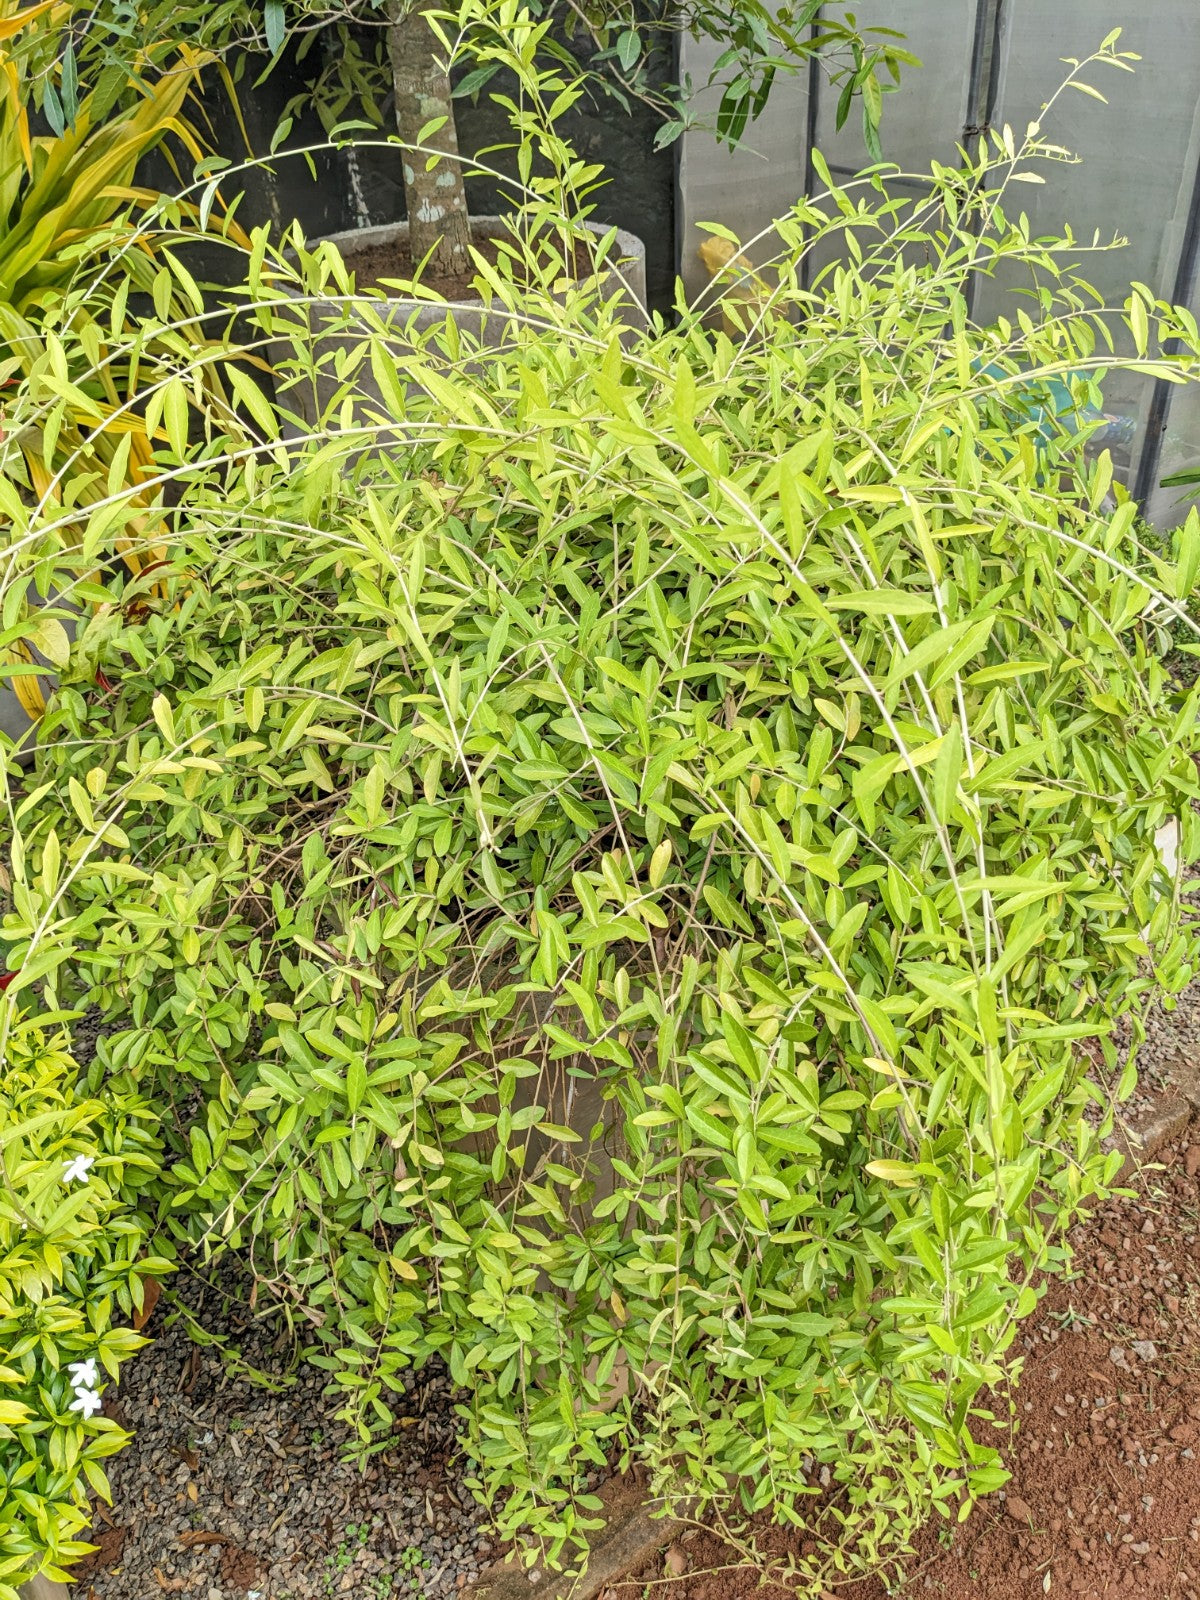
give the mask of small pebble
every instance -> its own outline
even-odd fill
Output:
[[[688,1569],[688,1559],[686,1554],[679,1544],[672,1544],[664,1554],[664,1568],[669,1575],[680,1576]]]

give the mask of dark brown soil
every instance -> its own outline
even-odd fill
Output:
[[[888,1595],[956,1600],[1042,1600],[1042,1596],[1084,1596],[1091,1600],[1196,1600],[1200,1595],[1200,1435],[1200,1144],[1174,1147],[1159,1157],[1163,1165],[1142,1175],[1135,1200],[1114,1200],[1076,1233],[1075,1277],[1052,1286],[1022,1334],[1026,1364],[1015,1395],[1020,1426],[1002,1450],[1013,1477],[1005,1492],[980,1505],[962,1526],[936,1521],[925,1529],[899,1583],[889,1588],[878,1580],[832,1586],[836,1600],[885,1600]],[[708,1531],[689,1529],[655,1569],[609,1591],[608,1600],[791,1600],[787,1586],[763,1581],[762,1569],[735,1565],[731,1550]],[[803,1533],[764,1529],[755,1538],[764,1555],[782,1562],[802,1544]]]
[[[405,242],[386,246],[376,245],[356,251],[346,258],[359,291],[381,288],[385,290],[392,288],[395,280],[411,282],[415,266]],[[471,278],[463,279],[445,277],[427,273],[420,280],[424,287],[449,301],[464,301],[478,298]],[[493,264],[498,254],[495,241],[476,238],[471,243]]]
[[[389,288],[395,280],[411,282],[415,268],[406,241],[386,246],[376,245],[356,251],[346,259],[358,290]],[[426,273],[420,279],[422,286],[448,301],[459,302],[477,298],[473,275],[465,280]],[[507,241],[476,234],[471,244],[493,266],[503,253],[502,247]],[[594,263],[585,245],[573,245],[573,273],[576,278],[584,276]]]

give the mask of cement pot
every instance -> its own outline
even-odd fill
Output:
[[[360,318],[343,302],[323,313],[317,300],[307,305],[308,321],[315,354],[323,357],[321,372],[277,391],[281,406],[296,411],[307,425],[315,427],[343,385],[334,374],[338,350],[352,351],[373,327],[383,326],[397,355],[431,328],[444,325],[448,314],[458,328],[485,346],[500,347],[510,335],[511,312],[475,299],[433,302],[366,290],[361,297],[370,310]],[[639,329],[647,324],[645,245],[633,234],[617,229],[615,250],[605,263],[600,282],[606,289],[611,283],[611,298],[627,303],[629,320]],[[407,221],[386,226],[351,230],[326,237],[353,271],[356,257],[391,248],[405,250],[408,239]],[[479,217],[471,220],[473,240],[478,246],[492,239],[511,239],[511,225],[501,217]],[[387,408],[367,361],[362,362],[354,376],[354,392],[362,401]],[[290,348],[281,342],[274,345],[273,356],[277,367],[286,361]],[[602,225],[588,223],[589,230],[601,238],[610,230]]]
[[[18,692],[13,686],[14,680],[9,679],[0,684],[0,730],[14,741],[21,744],[31,757],[33,740],[32,732],[37,720],[37,714],[32,707],[24,704]],[[36,678],[28,677],[23,681],[31,687],[36,683],[44,699],[52,689],[54,669],[39,657],[35,657],[37,664],[45,668],[45,679],[40,673]]]

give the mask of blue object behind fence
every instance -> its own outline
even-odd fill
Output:
[[[1054,421],[1061,421],[1073,433],[1098,423],[1087,441],[1092,448],[1117,449],[1131,445],[1136,429],[1136,418],[1102,412],[1088,404],[1078,405],[1071,393],[1068,379],[1084,375],[1050,376],[1033,380],[1026,384],[1012,381],[1014,376],[995,364],[976,368],[981,375],[994,380],[1009,380],[1001,392],[1001,404],[1009,403],[1022,414],[1022,419],[1036,424],[1040,443],[1049,446],[1055,435]]]

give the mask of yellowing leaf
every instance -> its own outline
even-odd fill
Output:
[[[172,709],[168,700],[164,695],[160,694],[154,698],[152,705],[152,712],[155,722],[166,740],[173,746],[176,742],[176,735],[174,726]]]
[[[39,617],[29,635],[29,643],[55,667],[61,669],[68,665],[70,656],[70,640],[65,628],[56,617]]]
[[[894,1064],[876,1057],[864,1057],[864,1065],[876,1072],[893,1077],[897,1076],[897,1070]]]
[[[1149,336],[1149,327],[1146,306],[1139,294],[1133,293],[1130,302],[1130,326],[1138,354],[1144,356],[1147,352]]]
[[[659,887],[663,880],[670,862],[672,853],[672,844],[670,839],[664,839],[657,847],[653,853],[649,866],[649,879],[651,887],[655,888]]]
[[[14,14],[0,18],[0,41],[5,41],[13,38],[34,19],[52,9],[60,0],[40,0],[39,4],[17,10]]]
[[[898,1161],[882,1159],[866,1163],[865,1171],[874,1176],[902,1187],[914,1187],[917,1181],[910,1164]]]

